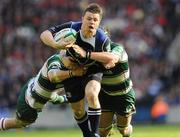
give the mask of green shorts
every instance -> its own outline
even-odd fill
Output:
[[[118,114],[123,116],[127,116],[132,114],[136,112],[135,105],[135,93],[133,89],[131,89],[128,93],[123,95],[113,96],[109,95],[102,91],[99,94],[99,100],[101,105],[102,111],[107,111],[114,112]]]
[[[38,115],[38,111],[37,110],[32,108],[26,103],[25,96],[26,91],[28,87],[28,81],[22,88],[20,92],[19,99],[18,97],[17,107],[16,114],[17,118],[23,121],[25,121],[31,123],[35,122],[35,119],[36,121]]]

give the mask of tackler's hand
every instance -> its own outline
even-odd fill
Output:
[[[77,54],[82,58],[85,58],[86,56],[86,51],[82,48],[79,46],[75,44],[72,46],[72,47]]]

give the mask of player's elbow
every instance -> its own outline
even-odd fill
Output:
[[[44,41],[45,34],[46,32],[45,31],[41,33],[40,35],[40,39],[43,43]]]
[[[45,39],[48,34],[50,33],[49,30],[47,30],[43,31],[40,35],[41,42],[42,40],[44,42]]]

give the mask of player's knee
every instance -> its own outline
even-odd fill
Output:
[[[87,96],[87,100],[89,107],[94,108],[100,108],[100,105],[98,97],[94,96]]]
[[[87,94],[87,100],[93,102],[97,100],[98,100],[98,94],[92,92],[92,93]]]
[[[110,125],[110,126],[102,128],[100,126],[99,131],[99,133],[100,137],[107,137],[110,132],[112,128],[112,125]]]
[[[100,107],[98,96],[100,91],[100,83],[94,80],[93,80],[89,82],[85,89],[86,99],[87,97],[88,104],[90,107],[95,108]]]
[[[85,89],[85,93],[87,97],[93,98],[94,97],[98,97],[99,91],[100,93],[100,87],[101,89],[100,83],[94,80],[93,80],[91,81],[87,84],[87,85]]]
[[[120,133],[124,136],[130,136],[132,134],[133,130],[133,129],[132,125],[128,125],[130,126],[118,126],[118,129]]]
[[[80,109],[75,111],[74,110],[74,114],[76,118],[80,118],[84,116],[85,112],[86,111]]]

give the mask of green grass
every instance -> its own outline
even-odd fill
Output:
[[[37,130],[31,129],[26,130],[20,129],[22,130],[13,130],[2,132],[0,130],[0,137],[82,137],[81,133],[79,129],[66,129],[46,130],[41,130],[35,129]],[[167,125],[135,125],[134,128],[134,132],[132,137],[180,137],[180,125],[171,125],[173,126]],[[121,137],[119,133],[115,130],[114,135],[110,136],[113,137]]]

